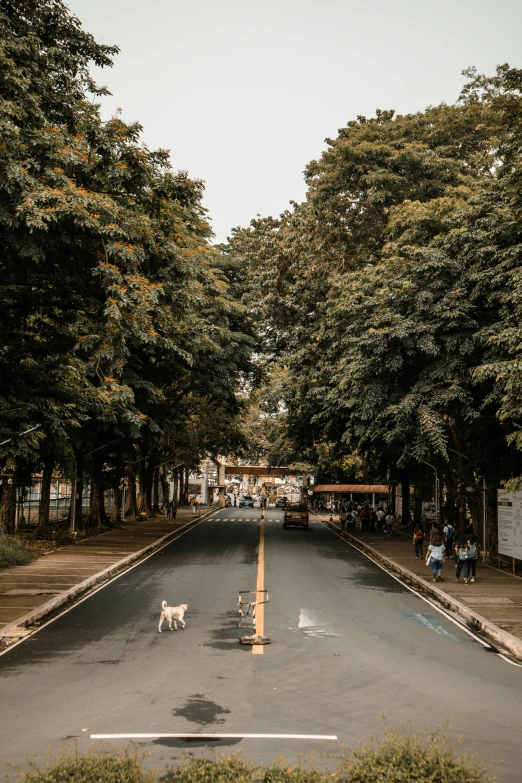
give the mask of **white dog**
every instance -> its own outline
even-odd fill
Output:
[[[174,622],[174,627],[176,631],[178,630],[177,621],[181,623],[183,630],[185,627],[185,623],[183,619],[185,613],[188,608],[188,604],[182,604],[178,606],[172,607],[167,606],[167,602],[163,599],[162,604],[162,611],[160,617],[158,628],[158,632],[162,632],[162,624],[165,619],[168,621],[168,624],[171,631],[173,630],[172,626],[172,622]]]

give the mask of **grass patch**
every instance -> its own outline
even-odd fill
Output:
[[[0,569],[6,568],[10,566],[19,565],[23,565],[29,562],[34,558],[33,554],[28,551],[12,536],[5,534],[0,534]]]

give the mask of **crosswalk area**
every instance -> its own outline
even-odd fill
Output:
[[[211,518],[213,522],[243,522],[252,521],[256,519],[255,517],[244,518],[238,517],[234,517],[232,518],[215,516]]]

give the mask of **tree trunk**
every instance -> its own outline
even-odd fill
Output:
[[[115,525],[121,523],[122,501],[122,492],[119,487],[115,487],[113,491],[114,491],[114,500],[110,518],[111,524]]]
[[[127,472],[127,495],[125,515],[135,519],[139,517],[138,511],[138,507],[136,487],[136,476],[131,466]]]
[[[44,462],[40,491],[40,499],[38,521],[38,527],[46,527],[49,525],[50,503],[50,497],[52,476],[55,462],[54,455],[49,455]]]
[[[468,524],[467,521],[467,509],[465,488],[462,476],[460,476],[459,493],[459,510],[460,530],[465,532]]]
[[[152,488],[152,512],[155,516],[159,514],[159,487],[160,483],[159,478],[159,468],[156,468],[153,473]]]
[[[470,509],[474,532],[478,539],[482,541],[482,495],[480,486],[473,486],[473,491],[467,495],[467,501]]]
[[[138,496],[137,500],[138,510],[140,513],[147,513],[147,493],[146,489],[147,481],[146,460],[142,460],[139,464],[138,479]]]
[[[414,504],[414,523],[415,527],[420,526],[422,522],[422,487],[420,483],[415,485]]]
[[[189,501],[189,468],[187,467],[184,472],[184,505],[188,507]]]
[[[457,520],[457,514],[456,501],[457,489],[453,472],[449,471],[448,473],[443,475],[443,483],[446,488],[446,503],[444,507],[444,517],[449,520],[456,530],[458,529]]]
[[[168,476],[165,468],[162,468],[160,474],[161,496],[161,507],[165,508],[167,503],[169,500],[169,487]]]
[[[83,498],[85,482],[84,479],[84,463],[83,456],[78,458],[77,465],[77,492],[76,515],[76,530],[85,531],[85,522],[83,510]]]
[[[183,506],[183,468],[177,468],[176,474],[178,478],[177,483],[177,489],[178,495],[176,499],[178,506]]]
[[[174,485],[173,490],[173,498],[179,506],[179,472],[177,468],[173,471],[173,481]]]
[[[107,525],[109,521],[105,513],[103,473],[102,469],[103,463],[99,460],[104,459],[96,453],[93,457],[93,473],[91,483],[91,491],[89,515],[87,524],[93,527],[100,527],[103,525]]]
[[[402,510],[402,525],[410,525],[410,473],[409,469],[404,469],[402,474],[401,481]]]
[[[14,534],[16,514],[16,480],[14,471],[10,471],[4,468],[4,475],[2,479],[2,496],[0,504],[0,533]]]
[[[145,498],[145,510],[148,515],[153,515],[153,496],[154,470],[149,466],[146,471]],[[153,462],[153,458],[148,461]]]
[[[487,521],[487,550],[490,555],[495,555],[498,550],[498,478],[497,474],[491,474],[486,477],[486,495],[487,501],[486,505]]]

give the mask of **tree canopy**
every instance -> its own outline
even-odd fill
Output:
[[[443,471],[452,504],[464,485],[477,488],[482,476],[487,475],[492,499],[499,481],[522,469],[518,448],[522,446],[520,350],[520,252],[522,73],[505,65],[489,78],[470,70],[460,98],[455,105],[443,104],[412,115],[397,115],[392,111],[377,111],[374,118],[359,117],[340,130],[320,159],[306,166],[307,198],[277,218],[256,218],[248,228],[234,230],[226,253],[249,265],[246,296],[254,301],[268,362],[286,368],[280,403],[280,438],[271,440],[297,459],[305,454],[318,468],[331,453],[329,475],[352,477],[362,469],[376,477],[406,481],[424,475],[426,461]]]
[[[1,2],[0,9],[0,230],[2,244],[0,298],[0,441],[40,423],[41,428],[25,438],[15,438],[2,449],[4,471],[17,471],[24,465],[36,467],[47,459],[70,467],[73,461],[111,441],[119,445],[91,460],[112,463],[118,470],[149,453],[151,462],[176,461],[195,466],[202,455],[223,453],[241,447],[242,437],[237,418],[241,408],[238,392],[254,373],[251,357],[254,340],[243,305],[236,299],[227,280],[226,261],[211,244],[212,232],[202,204],[203,183],[173,170],[167,150],[150,150],[140,141],[141,125],[124,123],[118,116],[103,122],[97,100],[106,92],[89,77],[91,63],[108,68],[118,48],[98,44],[60,0]],[[12,526],[12,509],[2,508],[0,520]],[[84,469],[97,472],[88,460]]]

